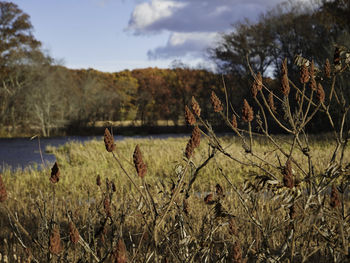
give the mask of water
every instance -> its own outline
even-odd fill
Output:
[[[39,147],[39,143],[38,138],[31,140],[28,138],[0,138],[0,173],[4,168],[19,169],[23,169],[26,167],[38,165],[39,167],[42,163]],[[55,156],[51,154],[45,152],[45,150],[48,145],[57,147],[66,143],[72,141],[84,142],[92,139],[96,139],[101,140],[101,143],[103,143],[103,137],[81,136],[67,136],[65,137],[40,138],[40,147],[44,163],[48,162],[53,164],[55,161]],[[146,136],[136,136],[132,138],[150,138],[165,139],[171,137],[177,137],[190,136],[183,134],[162,134],[164,135]],[[114,140],[122,140],[129,137],[120,136],[116,136]]]

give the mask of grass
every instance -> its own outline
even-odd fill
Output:
[[[131,184],[111,154],[106,151],[102,139],[83,143],[71,142],[57,148],[49,147],[47,150],[55,155],[60,168],[60,181],[55,186],[49,182],[51,164],[47,164],[47,168],[42,170],[29,169],[22,171],[4,171],[3,176],[8,194],[7,209],[15,211],[19,222],[37,239],[48,240],[51,232],[42,225],[45,220],[52,220],[60,227],[66,251],[73,249],[68,237],[68,213],[75,223],[82,236],[96,254],[106,255],[115,245],[116,235],[125,241],[129,256],[138,261],[151,255],[152,240],[142,241],[142,236],[151,234],[144,229],[152,222],[150,214],[141,200],[138,190]],[[231,183],[242,192],[246,181],[253,181],[258,172],[257,168],[238,164],[223,155],[217,155],[201,169],[187,202],[189,213],[184,212],[184,193],[180,193],[173,201],[174,205],[161,227],[159,242],[161,246],[171,246],[165,253],[175,261],[186,258],[186,249],[193,253],[195,262],[203,261],[199,256],[198,247],[206,248],[212,260],[219,260],[221,251],[231,255],[234,249],[226,245],[239,239],[246,257],[250,253],[257,254],[264,241],[257,226],[247,222],[247,212],[240,204],[237,194],[232,190]],[[187,163],[184,153],[188,137],[163,139],[127,139],[117,142],[115,154],[142,192],[147,186],[159,210],[167,206],[172,192],[172,186],[178,184],[180,173]],[[282,206],[283,200],[265,203],[269,191],[264,194],[256,193],[246,200],[250,206],[259,207],[252,213],[264,224],[282,228],[275,229],[275,235],[269,246],[276,248],[283,245],[284,229],[288,225],[285,219],[290,211]],[[336,146],[329,135],[310,137],[309,142],[314,154],[313,159],[317,168],[315,174],[324,173],[326,161],[331,158],[330,149]],[[243,161],[251,160],[244,151],[239,140],[233,136],[226,136],[219,139],[227,152]],[[278,166],[275,149],[263,139],[255,139],[254,144],[255,154]],[[202,136],[201,146],[196,149],[189,169],[192,170],[184,181],[188,183],[190,174],[207,158],[210,141]],[[145,179],[146,186],[136,174],[132,158],[134,149],[138,143],[148,170]],[[100,245],[101,239],[96,234],[106,218],[103,203],[108,195],[112,206],[112,215],[107,225],[104,239],[110,240],[110,245]],[[239,230],[237,237],[231,234],[229,224],[231,216],[220,216],[217,205],[206,205],[203,200],[208,193],[213,193],[215,202],[221,206],[227,214],[236,216],[235,223]],[[11,230],[7,222],[6,210],[0,206],[1,220],[1,232],[0,240],[10,236]],[[73,257],[80,258],[88,257],[82,248],[79,253],[66,255],[67,260],[74,261]],[[215,187],[218,183],[224,188],[225,199],[215,194]],[[53,256],[49,253],[47,260],[62,261],[65,255]],[[277,136],[276,140],[286,147],[287,136]],[[300,153],[294,158],[302,164],[304,156]],[[183,228],[179,230],[179,215],[183,215]],[[98,174],[102,180],[102,186],[95,185]],[[164,232],[171,236],[171,241],[164,241]],[[350,154],[347,148],[345,161],[350,162]],[[192,240],[184,241],[184,230]],[[111,180],[116,185],[115,193],[111,189]],[[181,255],[175,256],[177,249],[182,250]],[[140,245],[138,252],[131,247]],[[33,253],[37,255],[38,248],[33,248]],[[295,171],[296,178],[303,176]],[[182,239],[183,245],[175,244]],[[257,247],[248,247],[255,242]],[[281,163],[286,162],[280,155]],[[282,173],[278,179],[282,183]],[[21,257],[28,256],[25,251]],[[28,243],[28,238],[22,237]]]

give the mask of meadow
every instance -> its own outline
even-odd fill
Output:
[[[314,62],[300,59],[300,78],[298,86],[288,79],[287,60],[282,62],[281,90],[276,94],[265,85],[261,74],[252,72],[254,79],[251,92],[256,112],[245,99],[240,112],[219,99],[213,90],[210,97],[213,110],[231,129],[233,133],[218,137],[208,121],[201,116],[201,107],[194,97],[185,109],[185,119],[192,132],[189,137],[162,139],[127,139],[114,142],[113,131],[106,128],[102,139],[81,143],[71,143],[46,150],[55,154],[57,163],[47,165],[44,170],[6,171],[0,177],[0,262],[236,262],[349,262],[350,223],[349,202],[350,154],[348,146],[350,135],[348,114],[350,106],[345,100],[344,90],[335,84],[339,75],[350,67],[346,59],[342,67],[331,67],[327,59],[323,72],[315,70]],[[330,134],[309,135],[306,128],[318,114],[324,114],[331,130]],[[284,131],[284,135],[274,135],[269,132],[272,121]],[[332,116],[333,103],[339,110],[340,118]],[[344,58],[335,53],[336,62]],[[332,85],[325,90],[320,83]]]

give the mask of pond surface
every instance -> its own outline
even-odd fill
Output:
[[[38,137],[32,140],[29,138],[0,138],[0,172],[5,168],[18,169],[22,169],[29,166],[42,165],[42,161],[40,152],[39,147],[41,151],[44,163],[48,162],[53,164],[55,161],[55,156],[51,154],[45,152],[45,150],[48,145],[57,147],[71,141],[83,142],[94,139],[101,140],[101,143],[103,143],[103,137],[83,136],[68,136],[64,137],[40,138],[40,148]],[[164,138],[190,136],[183,134],[163,134],[165,135],[145,136],[135,136],[131,138],[155,138],[159,139]],[[114,140],[121,140],[131,137],[120,136],[116,136]]]

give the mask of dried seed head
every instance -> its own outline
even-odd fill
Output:
[[[328,59],[327,58],[324,66],[324,72],[326,77],[329,78],[331,77],[331,67],[330,63]]]
[[[314,61],[312,60],[309,71],[310,78],[313,78],[314,80],[315,76],[315,72]]]
[[[207,195],[204,199],[205,204],[210,205],[216,202],[213,201],[213,193],[212,195],[211,193]]]
[[[251,122],[253,120],[254,116],[253,110],[252,109],[248,103],[246,99],[244,99],[244,103],[242,111],[242,117],[243,121],[247,122]]]
[[[194,97],[192,95],[191,104],[192,109],[196,116],[200,117],[201,109],[198,103]]]
[[[190,159],[193,154],[194,150],[193,140],[191,139],[190,139],[187,144],[186,147],[185,151],[185,155],[187,159]]]
[[[117,263],[126,263],[128,259],[127,258],[127,253],[124,241],[121,239],[120,238],[117,245],[114,249],[112,257],[112,262]]]
[[[111,217],[111,211],[110,200],[108,196],[105,196],[104,201],[103,203],[105,212],[107,217]]]
[[[323,103],[325,99],[325,93],[323,88],[321,84],[319,83],[318,82],[316,93],[318,99],[320,103]]]
[[[242,252],[240,244],[236,241],[233,246],[233,262],[236,263],[241,263],[243,262],[242,257]]]
[[[139,145],[136,145],[134,152],[133,157],[134,164],[138,175],[140,178],[144,178],[145,175],[147,171],[147,167],[145,163],[143,161],[142,155],[140,150]]]
[[[257,74],[252,86],[251,93],[252,91],[252,96],[255,98],[257,95],[258,91],[262,90],[262,76],[260,72],[257,73],[259,74]]]
[[[309,81],[310,77],[308,69],[306,65],[304,63],[301,68],[300,75],[300,82],[303,84],[307,83]]]
[[[198,147],[200,146],[201,131],[200,130],[198,127],[199,126],[195,126],[193,130],[192,129],[191,139],[193,142],[193,147],[197,148]]]
[[[235,220],[234,217],[231,217],[229,221],[229,232],[231,235],[238,236],[238,228]]]
[[[212,91],[211,94],[211,102],[213,106],[214,110],[214,112],[219,112],[223,111],[223,107],[221,102],[219,98],[216,95],[214,91]]]
[[[290,91],[290,89],[288,77],[287,63],[287,59],[284,59],[283,63],[282,64],[282,77],[281,82],[282,86],[282,90],[281,90],[284,95],[284,96],[288,96]]]
[[[101,178],[99,174],[96,179],[96,184],[97,186],[101,186]]]
[[[113,137],[107,128],[106,127],[104,134],[104,141],[106,149],[109,152],[113,152],[115,149],[114,139]]]
[[[51,169],[51,175],[50,179],[51,183],[55,183],[54,184],[58,182],[59,180],[60,172],[57,162],[55,162],[55,163]]]
[[[317,89],[317,84],[315,78],[311,78],[310,81],[310,86],[313,91],[316,91]]]
[[[50,234],[49,247],[49,251],[53,254],[57,255],[61,253],[63,249],[60,237],[59,228],[56,226],[55,226],[52,231],[51,236]]]
[[[237,120],[235,114],[232,115],[232,119],[231,123],[234,129],[236,129],[238,127]]]
[[[111,186],[113,192],[116,192],[116,186],[113,180],[111,183],[112,188]]]
[[[185,119],[187,124],[190,125],[194,125],[196,123],[196,119],[192,112],[190,110],[187,106],[186,104],[185,109]]]
[[[284,186],[290,188],[291,190],[294,186],[294,181],[292,172],[291,163],[290,159],[288,159],[283,170],[283,180]]]
[[[332,186],[331,194],[330,205],[333,208],[335,208],[339,207],[341,203],[340,204],[339,193],[335,185]]]
[[[270,108],[273,112],[276,112],[276,108],[274,104],[274,99],[273,94],[274,93],[270,92],[268,98],[268,104]]]
[[[7,197],[7,194],[5,186],[2,179],[2,175],[0,173],[0,202],[2,202],[6,201]]]
[[[79,232],[78,231],[76,227],[73,223],[74,222],[69,222],[69,231],[70,241],[74,244],[78,243],[80,238]]]

